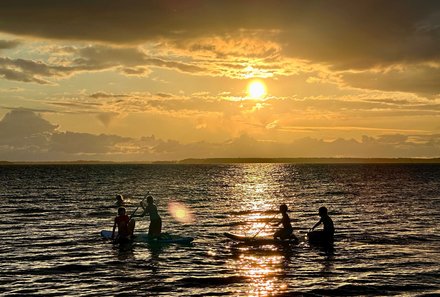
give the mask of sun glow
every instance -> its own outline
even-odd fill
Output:
[[[267,93],[265,84],[262,81],[258,80],[253,80],[255,81],[250,82],[247,89],[248,95],[251,99],[263,99],[266,95]]]

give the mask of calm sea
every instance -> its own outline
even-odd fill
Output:
[[[0,166],[0,295],[9,296],[321,296],[393,295],[428,296],[440,295],[440,165],[307,165],[285,164],[233,164],[229,165],[62,165]],[[171,233],[195,237],[194,244],[153,246],[142,242],[121,246],[115,246],[101,239],[99,233],[103,229],[111,229],[116,210],[114,195],[121,194],[127,197],[127,209],[130,214],[148,191],[155,198],[163,221],[163,230]],[[282,202],[290,207],[296,235],[302,239],[300,246],[241,246],[222,236],[224,232],[252,235],[267,235],[273,233],[275,227],[268,223]],[[317,212],[320,206],[327,206],[336,228],[336,241],[333,250],[326,250],[308,245],[304,238],[307,230],[319,219]],[[177,222],[168,210],[170,202],[180,202],[192,210],[194,221],[187,223]],[[148,218],[138,219],[137,230],[144,233],[148,227]]]

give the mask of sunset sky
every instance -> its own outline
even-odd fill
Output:
[[[47,0],[1,0],[0,5],[0,160],[19,161],[89,160],[144,161],[215,157],[440,157],[440,1],[351,1],[175,0],[171,1]],[[252,89],[248,85],[258,80]]]

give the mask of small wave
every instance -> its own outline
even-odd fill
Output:
[[[326,194],[324,195],[331,195],[340,196],[349,195],[353,195],[355,196],[360,194],[358,192],[344,191],[328,191],[324,193]]]
[[[94,265],[71,264],[63,264],[65,265],[61,265],[53,267],[48,267],[32,269],[33,270],[29,271],[27,272],[34,275],[43,275],[64,274],[68,274],[86,272],[95,271],[97,267]]]
[[[402,292],[409,293],[407,292],[414,291],[434,289],[434,287],[426,285],[418,285],[414,284],[402,285],[366,285],[347,284],[338,287],[334,289],[315,289],[308,293],[329,296],[356,296],[363,295],[361,296],[370,295],[388,295],[393,293]]]
[[[440,236],[432,234],[433,235],[415,236],[407,236],[403,235],[395,236],[385,236],[381,237],[377,235],[372,236],[370,235],[363,235],[359,237],[355,238],[355,240],[360,242],[372,244],[382,244],[386,245],[389,244],[402,245],[423,242],[440,241]]]

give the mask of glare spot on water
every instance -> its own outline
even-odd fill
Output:
[[[168,205],[168,210],[172,217],[177,221],[183,223],[189,223],[193,222],[194,218],[189,208],[184,204],[180,202],[169,202]]]

